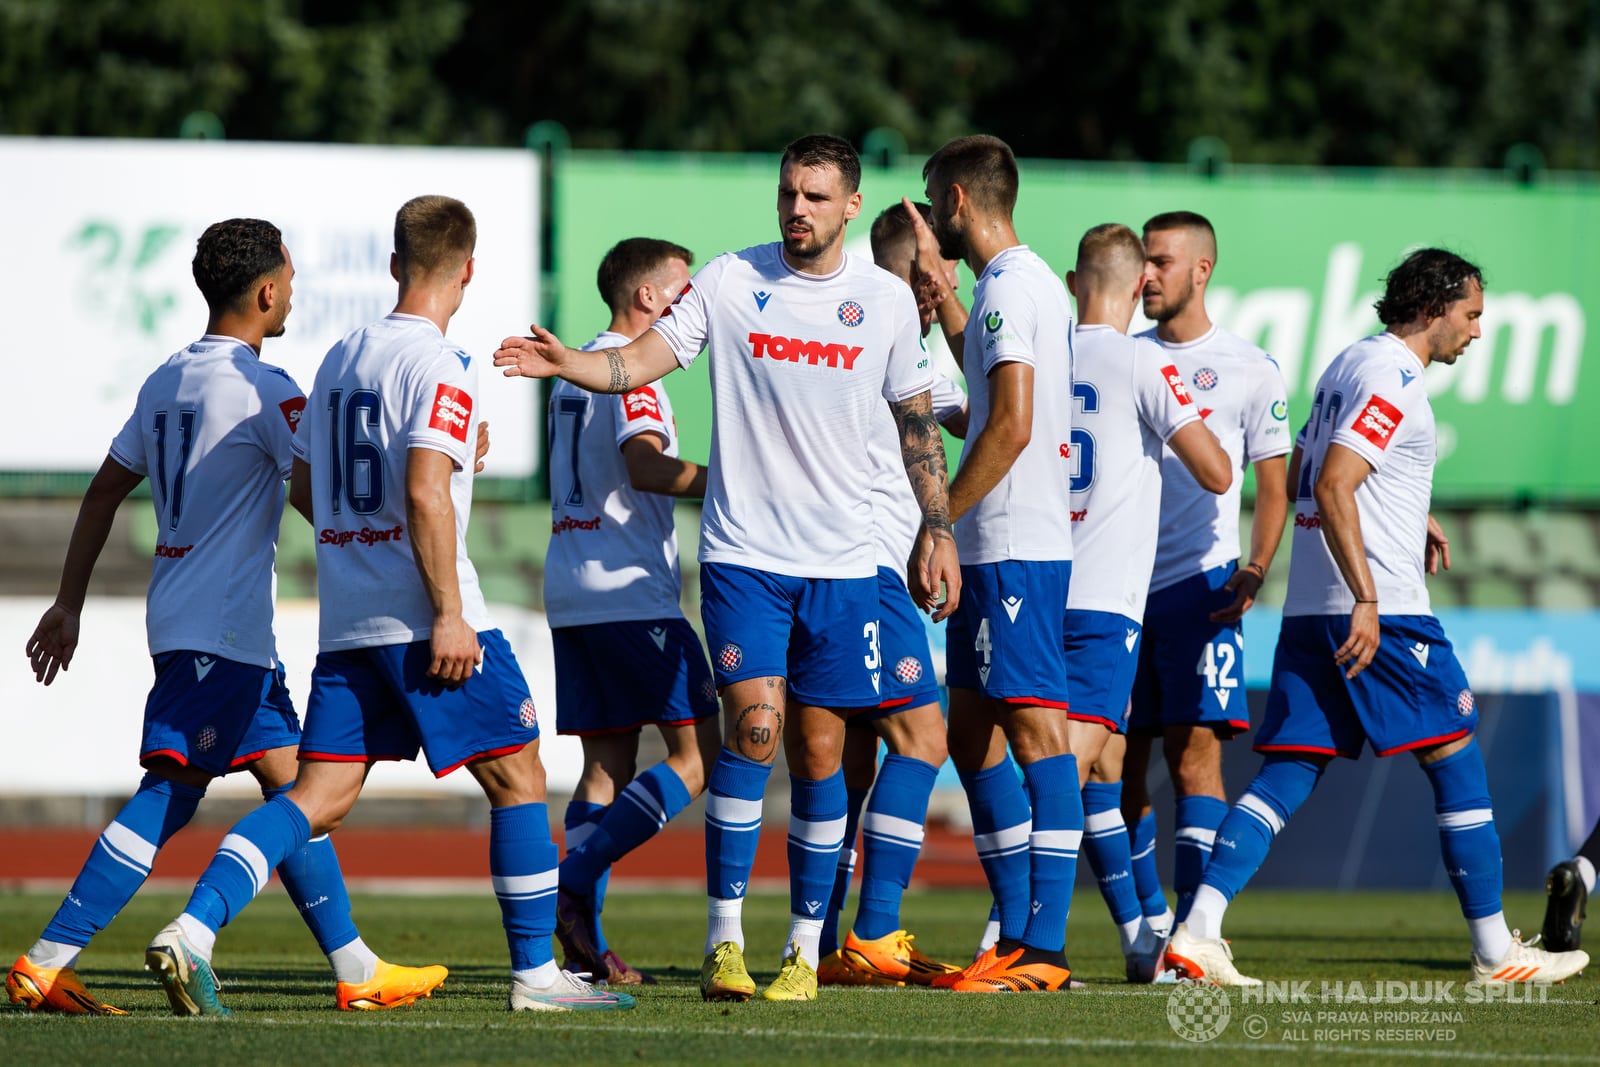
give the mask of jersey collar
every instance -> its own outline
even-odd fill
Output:
[[[386,316],[386,320],[426,324],[438,335],[443,336],[436,323],[426,317],[393,311]]]
[[[249,353],[252,358],[259,358],[259,354],[253,347],[243,340],[229,335],[206,333],[195,344],[222,345],[230,344],[235,345]]]

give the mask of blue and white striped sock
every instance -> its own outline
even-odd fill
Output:
[[[1027,796],[1012,764],[1007,760],[985,770],[959,773],[971,810],[975,846],[999,912],[1001,939],[1020,940],[1027,924],[1029,912],[1029,838],[1031,830],[1031,811]]]
[[[1076,865],[1084,827],[1084,817],[1076,758],[1069,753],[1034,761],[1023,767],[1032,803],[1032,827],[1029,839],[1030,879],[1030,914],[1022,939],[1029,947],[1046,951],[1062,950],[1075,880]]]
[[[858,912],[853,929],[858,938],[877,939],[902,928],[900,908],[904,891],[908,887],[923,843],[928,802],[938,771],[928,762],[893,754],[885,757],[871,795],[862,828],[863,835],[864,869]]]
[[[311,837],[309,821],[289,797],[280,795],[259,807],[239,821],[224,838],[213,860],[202,874],[180,919],[195,949],[208,961],[216,932],[245,908],[268,884],[272,871],[289,855],[305,846]],[[207,944],[205,931],[211,934]]]
[[[1096,878],[1113,920],[1121,927],[1139,919],[1142,912],[1131,869],[1131,853],[1127,829],[1120,810],[1121,783],[1104,783],[1091,781],[1084,786],[1082,793],[1085,816],[1085,838],[1082,849]]]
[[[491,878],[507,939],[513,972],[532,972],[553,961],[552,936],[555,931],[558,851],[550,835],[547,804],[528,803],[491,809],[489,852]]]
[[[1176,897],[1175,911],[1178,923],[1184,921],[1188,913],[1190,900],[1211,857],[1217,829],[1229,811],[1225,800],[1203,795],[1179,796],[1176,801],[1176,827],[1174,837],[1174,889]]]
[[[814,969],[818,966],[823,911],[830,897],[835,870],[844,838],[847,793],[841,770],[819,781],[791,776],[791,814],[787,838],[787,852],[789,867],[791,924],[789,941],[799,946],[799,955]]]

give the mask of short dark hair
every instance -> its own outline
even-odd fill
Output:
[[[947,184],[961,184],[980,208],[1011,215],[1018,196],[1019,176],[1015,157],[1009,146],[997,137],[986,135],[971,135],[952,140],[935,152],[924,165],[922,175],[925,181],[936,174]]]
[[[1431,318],[1443,315],[1449,305],[1469,295],[1468,282],[1475,280],[1481,290],[1484,284],[1482,269],[1453,252],[1436,248],[1423,248],[1410,254],[1387,275],[1384,296],[1374,306],[1380,321],[1387,327],[1410,323],[1420,315]]]
[[[1078,245],[1075,271],[1081,275],[1106,274],[1116,278],[1118,270],[1125,272],[1128,277],[1142,272],[1145,260],[1145,250],[1141,239],[1128,226],[1118,223],[1104,223],[1091,228],[1082,237]]]
[[[1182,229],[1202,232],[1211,242],[1214,260],[1216,256],[1216,236],[1214,227],[1206,217],[1195,212],[1183,210],[1160,213],[1150,218],[1144,225],[1143,232],[1146,237],[1154,232]]]
[[[881,266],[890,252],[903,243],[915,242],[915,232],[910,218],[906,213],[903,204],[897,202],[882,211],[875,219],[871,227],[869,237],[873,259]],[[929,204],[919,202],[912,205],[931,226],[931,208]]]
[[[283,267],[285,260],[281,230],[272,223],[260,219],[236,218],[211,224],[199,238],[192,264],[193,277],[211,312],[240,311],[259,281]]]
[[[475,217],[463,202],[446,196],[426,195],[409,200],[397,211],[394,232],[395,250],[402,278],[406,280],[420,279],[441,271],[458,269],[474,253],[476,240]]]
[[[859,156],[853,146],[842,138],[828,134],[814,134],[799,138],[787,146],[780,161],[780,169],[792,162],[805,167],[817,167],[830,166],[836,169],[841,176],[847,194],[856,192],[859,188],[861,172]]]
[[[686,248],[671,242],[654,238],[636,237],[622,240],[612,247],[602,259],[597,272],[597,286],[609,309],[616,314],[627,307],[639,285],[673,259],[681,260],[687,265],[693,264],[693,254]]]

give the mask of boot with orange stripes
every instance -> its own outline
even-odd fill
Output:
[[[955,982],[951,987],[956,992],[1044,992],[1067,989],[1072,972],[1063,951],[1037,949],[1020,945],[1007,952],[997,952],[996,964],[981,973]]]

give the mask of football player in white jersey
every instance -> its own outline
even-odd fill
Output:
[[[1202,417],[1228,453],[1237,472],[1228,491],[1219,496],[1200,486],[1170,451],[1164,455],[1159,539],[1146,610],[1128,734],[1122,810],[1133,837],[1134,871],[1145,913],[1163,933],[1172,926],[1154,860],[1155,823],[1146,788],[1146,771],[1153,738],[1160,736],[1176,795],[1174,886],[1180,920],[1209,854],[1216,829],[1227,809],[1221,771],[1222,741],[1250,728],[1243,678],[1241,616],[1252,605],[1281,540],[1287,509],[1283,490],[1289,441],[1285,386],[1277,366],[1265,352],[1210,322],[1204,298],[1217,258],[1216,235],[1207,219],[1181,210],[1152,217],[1144,227],[1148,275],[1143,294],[1144,313],[1158,325],[1143,335],[1159,344],[1193,396]],[[1255,468],[1256,502],[1248,561],[1240,568],[1238,522],[1245,467]]]
[[[1484,283],[1479,268],[1446,250],[1427,248],[1411,253],[1391,272],[1376,310],[1387,330],[1348,347],[1323,372],[1289,466],[1295,499],[1294,541],[1288,589],[1267,706],[1255,747],[1265,755],[1260,770],[1227,816],[1187,920],[1175,930],[1166,960],[1187,977],[1223,985],[1260,985],[1237,971],[1221,928],[1228,904],[1259,867],[1277,833],[1311,792],[1333,756],[1357,758],[1366,744],[1380,757],[1409,751],[1421,765],[1433,789],[1442,856],[1471,934],[1474,983],[1557,982],[1577,973],[1590,959],[1583,951],[1549,952],[1513,935],[1501,910],[1502,861],[1482,754],[1475,742],[1477,711],[1467,679],[1430,605],[1425,579],[1444,559],[1444,537],[1428,512],[1437,451],[1435,423],[1422,375],[1433,362],[1452,366],[1480,331]]]
[[[148,476],[160,532],[147,601],[147,636],[157,678],[146,705],[140,760],[147,772],[136,792],[102,833],[69,893],[36,944],[11,967],[5,982],[10,1001],[38,1010],[78,1014],[126,1014],[88,994],[74,971],[79,952],[135,895],[164,843],[189,821],[213,777],[248,769],[270,799],[294,783],[300,727],[282,677],[273,631],[274,557],[294,434],[306,400],[287,373],[259,359],[264,338],[281,336],[290,310],[294,267],[277,226],[259,219],[232,219],[209,226],[198,241],[191,269],[210,310],[205,336],[165,361],[142,385],[134,411],[87,491],[70,541],[58,594],[27,643],[37,680],[48,686],[74,659],[88,583],[119,504]],[[356,933],[336,853],[324,836],[283,857],[279,877],[334,967],[339,1008],[390,1008],[429,994],[447,975],[443,967],[403,968],[380,962]],[[292,503],[309,518],[309,500],[298,494]]]
[[[904,570],[920,522],[916,501],[905,476],[893,417],[884,406],[872,439],[868,458],[875,473],[873,497],[880,605],[880,638],[885,666],[880,703],[850,717],[842,760],[847,794],[845,835],[822,931],[820,985],[923,985],[958,968],[933,960],[916,948],[900,917],[901,898],[910,881],[922,842],[928,804],[938,771],[947,758],[944,721],[925,628],[908,592]],[[916,265],[918,232],[913,218],[927,219],[929,206],[902,201],[880,212],[869,231],[874,262],[916,290],[924,281]],[[967,311],[954,296],[956,261],[940,262],[939,292],[919,301],[924,337],[936,313],[945,336],[960,339]],[[964,436],[967,416],[966,393],[937,370],[931,398],[936,419],[957,437]],[[857,857],[855,846],[858,827],[862,832],[863,876],[856,919],[840,944],[837,926]],[[876,760],[879,736],[889,749],[880,769]]]
[[[847,709],[876,706],[883,676],[870,472],[862,462],[883,400],[894,410],[905,467],[924,518],[907,574],[915,602],[941,619],[958,605],[961,580],[950,530],[943,442],[928,399],[932,378],[921,348],[916,300],[893,276],[844,252],[845,224],[860,213],[859,159],[847,141],[816,134],[790,144],[781,159],[777,202],[782,241],[719,256],[699,271],[653,328],[627,346],[586,353],[573,350],[536,325],[531,337],[508,337],[494,359],[510,375],[564,378],[592,391],[627,393],[710,351],[713,431],[700,549],[703,621],[726,711],[724,745],[709,778],[707,812],[708,929],[701,993],[706,999],[747,1000],[756,990],[743,961],[742,905],[755,855],[765,785],[782,736],[791,774],[790,862],[791,927],[779,976],[762,994],[772,1000],[814,1000],[822,919],[843,839],[846,793],[840,768]]]
[[[317,536],[320,638],[300,753],[302,772],[294,788],[246,816],[227,834],[181,916],[158,933],[145,957],[175,1002],[180,998],[205,1014],[223,1014],[208,961],[217,931],[264,889],[271,866],[311,837],[336,827],[356,800],[373,761],[416,758],[420,748],[438,777],[465,765],[490,801],[489,864],[512,959],[510,1010],[610,1010],[633,1007],[631,996],[597,990],[555,964],[552,954],[558,855],[550,836],[536,710],[515,657],[499,631],[491,627],[465,541],[474,467],[469,447],[482,416],[475,359],[445,336],[475,271],[476,221],[466,205],[449,197],[423,195],[397,211],[391,272],[400,286],[395,311],[335,343],[318,369],[305,420],[294,442],[293,486],[310,497]]]
[[[962,357],[970,403],[969,430],[950,496],[962,563],[963,597],[948,630],[949,748],[971,806],[977,850],[999,910],[1000,940],[964,970],[940,977],[932,984],[969,992],[1043,991],[1064,988],[1071,975],[1062,949],[1083,820],[1077,765],[1067,746],[1063,618],[1071,573],[1069,449],[1071,428],[1070,305],[1060,278],[1017,238],[1012,221],[1019,181],[1011,148],[992,136],[971,136],[949,142],[923,167],[940,254],[965,260],[977,279]],[[1028,782],[1027,793],[1007,757],[1007,743]]]
[[[580,736],[585,765],[565,814],[567,854],[561,865],[556,930],[571,969],[588,971],[617,985],[655,981],[626,963],[608,946],[600,921],[610,865],[651,837],[704,790],[707,769],[720,748],[716,697],[704,651],[680,609],[681,583],[672,496],[703,497],[706,467],[679,458],[677,432],[669,397],[660,382],[622,394],[595,394],[558,378],[550,392],[547,415],[553,529],[545,566],[544,602],[552,633],[556,672],[558,733]],[[689,281],[690,250],[666,241],[638,237],[621,241],[607,252],[597,272],[598,287],[612,314],[609,326],[586,349],[624,345],[648,329]],[[642,726],[655,725],[668,749],[665,760],[634,776]]]
[[[1159,345],[1125,333],[1144,283],[1144,246],[1129,227],[1110,223],[1091,228],[1079,242],[1075,269],[1067,274],[1067,284],[1077,301],[1078,322],[1073,334],[1072,521],[1074,568],[1066,612],[1066,666],[1071,703],[1067,736],[1084,784],[1085,852],[1119,929],[1130,981],[1151,982],[1161,958],[1162,941],[1144,920],[1133,884],[1128,838],[1120,811],[1120,772],[1129,697],[1134,680],[1146,595],[1156,553],[1164,453],[1176,456],[1188,476],[1208,493],[1225,493],[1233,481],[1231,459],[1201,419],[1187,384]]]

